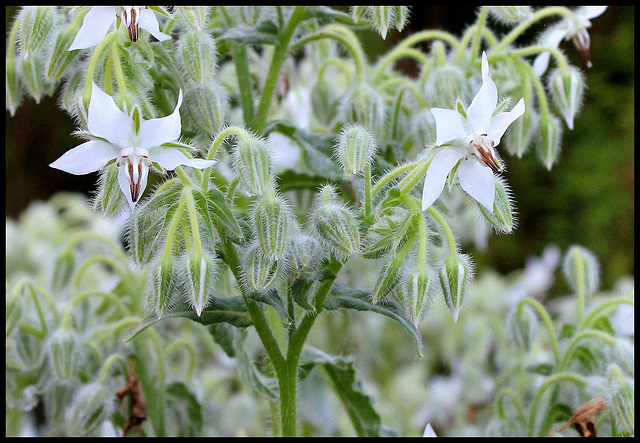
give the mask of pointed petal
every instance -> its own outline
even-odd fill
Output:
[[[518,118],[524,114],[525,110],[525,105],[524,100],[522,97],[510,112],[502,112],[491,119],[490,125],[487,134],[488,139],[494,142],[494,146],[497,146],[508,127]]]
[[[69,49],[69,51],[88,48],[96,45],[102,41],[106,35],[109,29],[116,19],[116,14],[115,7],[111,6],[93,6],[83,19],[83,23]]]
[[[453,140],[459,140],[463,141],[469,133],[467,130],[464,118],[456,110],[437,108],[430,108],[436,124],[436,130],[437,134],[436,139],[436,145],[439,146]]]
[[[439,152],[433,158],[425,176],[422,198],[422,211],[427,210],[441,194],[445,184],[446,178],[449,173],[464,154],[462,150],[450,147],[445,147]]]
[[[88,129],[91,134],[108,140],[109,142],[122,148],[127,147],[131,142],[134,131],[134,121],[116,105],[112,97],[104,92],[93,82],[90,104],[89,102],[87,123]]]
[[[180,137],[181,129],[181,122],[179,110],[183,100],[182,92],[180,89],[177,103],[173,113],[165,117],[141,121],[137,136],[138,138],[140,147],[147,149],[153,148],[177,139]]]
[[[591,19],[601,15],[607,8],[607,6],[583,6],[580,11],[580,15],[587,19]]]
[[[132,198],[132,192],[131,179],[128,173],[126,163],[118,167],[118,183],[129,204],[133,213],[136,204],[142,196],[146,188],[148,177],[148,166],[143,164],[142,171],[139,182],[139,189],[136,201],[134,202]]]
[[[154,13],[151,9],[145,9],[140,9],[140,16],[139,27],[147,31],[154,37],[161,42],[172,38],[168,35],[163,33],[159,30],[159,25]]]
[[[177,148],[159,147],[149,151],[149,159],[154,162],[158,163],[162,168],[169,170],[173,170],[178,166],[184,165],[200,169],[208,167],[216,163],[216,161],[199,159],[190,159]]]
[[[467,110],[467,120],[474,133],[479,134],[486,133],[490,122],[491,116],[496,108],[497,102],[497,88],[495,84],[490,78],[488,60],[485,52],[483,52],[482,59],[482,76],[483,82],[481,87],[469,106]]]
[[[491,169],[481,164],[476,160],[471,158],[468,160],[462,161],[457,171],[460,184],[464,191],[481,204],[492,214],[495,195],[495,190],[494,177]]]
[[[68,151],[55,161],[48,166],[76,175],[81,175],[94,172],[104,167],[106,163],[118,156],[118,150],[110,144],[101,141],[93,140],[84,143]]]

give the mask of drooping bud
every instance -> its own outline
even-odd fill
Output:
[[[397,287],[401,280],[403,267],[402,268],[403,260],[394,260],[392,257],[391,259],[384,261],[378,273],[378,276],[371,295],[372,301],[374,304],[379,302],[384,299],[388,298],[392,293],[393,290]]]
[[[5,315],[6,313],[6,320],[5,324],[6,328],[6,337],[10,337],[9,336],[20,319],[22,314],[22,309],[19,296],[7,293]]]
[[[19,40],[20,42],[20,51],[24,58],[31,58],[42,46],[46,40],[56,20],[57,11],[55,6],[28,6],[23,8],[17,18],[20,22]]]
[[[66,432],[68,436],[77,437],[90,435],[99,428],[105,420],[109,419],[114,407],[114,402],[107,390],[101,383],[96,382],[92,382],[81,387],[77,392],[65,416],[65,422]]]
[[[182,34],[178,42],[178,53],[182,66],[191,79],[197,83],[201,83],[212,79],[215,72],[217,59],[217,50],[215,42],[211,36],[207,33],[197,29],[193,29],[183,34]]]
[[[255,227],[257,236],[262,252],[269,258],[274,261],[279,260],[283,256],[287,242],[288,228],[291,212],[283,198],[272,189],[267,189],[264,193],[257,201],[252,213],[252,221]]]
[[[49,360],[54,374],[59,381],[63,383],[72,382],[81,364],[83,354],[80,350],[81,345],[74,331],[66,328],[60,328],[53,333],[48,342],[48,350]]]
[[[563,261],[562,271],[572,289],[577,292],[581,289],[586,294],[592,294],[598,291],[599,287],[599,264],[597,259],[593,253],[585,248],[577,245],[573,245],[568,250]]]
[[[416,266],[414,270],[408,275],[402,291],[403,297],[403,304],[407,310],[407,314],[412,323],[417,327],[419,323],[424,317],[429,307],[431,299],[431,289],[433,278],[432,274],[429,268],[420,266]]]
[[[210,254],[201,250],[192,249],[186,256],[183,262],[186,280],[186,297],[188,302],[195,310],[199,317],[203,310],[207,305],[210,300],[210,296],[213,291],[213,285],[215,281],[217,272],[217,265],[214,257]]]
[[[409,10],[408,6],[395,5],[394,24],[395,28],[399,31],[402,31],[408,20]]]
[[[236,173],[240,181],[251,194],[258,195],[262,194],[265,190],[273,188],[273,163],[265,144],[264,140],[253,136],[241,138],[234,151],[234,158],[233,165]]]
[[[338,103],[336,99],[337,98],[335,90],[328,81],[323,78],[319,78],[317,82],[314,84],[311,95],[311,103],[313,114],[319,121],[328,127],[335,116]]]
[[[551,170],[553,164],[558,160],[561,148],[560,144],[561,140],[562,130],[559,120],[555,116],[549,115],[545,117],[541,118],[539,130],[540,138],[536,145],[537,154],[548,170]]]
[[[355,23],[357,23],[361,21],[365,15],[367,11],[365,6],[359,5],[357,6],[352,6],[351,9],[352,14],[352,18]]]
[[[634,381],[633,377],[625,376],[618,366],[614,364],[609,366],[607,373],[607,381],[612,394],[611,408],[616,421],[616,425],[621,427],[623,431],[629,434],[634,434]]]
[[[511,345],[526,352],[530,351],[537,332],[538,321],[537,317],[530,306],[524,305],[519,309],[515,308],[510,311],[507,315],[506,321],[508,336]]]
[[[46,78],[50,81],[57,81],[65,72],[77,55],[77,52],[69,51],[69,48],[74,40],[78,31],[77,27],[69,26],[61,31],[58,35],[52,50],[49,56],[47,65]]]
[[[340,114],[345,121],[352,124],[359,123],[370,131],[378,142],[386,140],[386,135],[389,124],[387,117],[389,110],[383,95],[367,83],[360,83],[353,87],[349,93],[345,94],[339,106],[339,110]]]
[[[497,20],[506,24],[516,24],[524,21],[530,18],[533,12],[531,6],[523,6],[518,5],[514,6],[489,6],[489,13]]]
[[[505,180],[499,176],[494,176],[495,188],[495,196],[492,214],[481,204],[474,202],[484,217],[494,228],[497,232],[501,232],[507,234],[511,233],[515,224],[515,210],[510,188]]]
[[[409,216],[409,211],[399,205],[391,209],[390,213],[380,218],[371,226],[367,232],[363,242],[364,246],[362,253],[365,258],[372,259],[379,258],[385,253],[393,249],[394,250],[402,246],[406,240],[411,227],[413,223],[413,218]]]
[[[256,291],[262,293],[266,292],[278,282],[281,275],[281,271],[283,266],[283,260],[274,261],[262,254],[259,242],[253,242],[246,250],[244,257],[243,280],[250,290]]]
[[[75,261],[72,249],[65,249],[57,258],[55,264],[52,285],[54,289],[59,290],[68,285],[69,281],[70,281]]]
[[[389,28],[393,27],[393,22],[395,14],[395,6],[369,6],[370,13],[373,23],[374,27],[381,35],[382,39],[386,39],[386,35]]]
[[[523,154],[527,152],[533,140],[534,136],[538,131],[540,117],[531,106],[527,106],[524,114],[510,125],[505,135],[505,146],[508,152],[522,158]]]
[[[357,221],[351,210],[338,202],[335,189],[331,185],[326,185],[320,189],[320,193],[316,196],[316,200],[311,217],[312,225],[318,236],[324,243],[327,248],[340,260],[345,260],[359,251],[360,247],[360,235]]]
[[[16,60],[20,60],[20,56],[16,57],[15,53],[7,55],[5,68],[6,96],[6,109],[9,110],[11,116],[15,116],[15,110],[19,107],[23,92],[17,71],[18,67]]]
[[[203,131],[207,134],[212,134],[218,131],[224,123],[227,109],[228,98],[225,88],[214,80],[210,80],[204,83],[191,86],[187,91],[185,96],[186,110],[191,117],[190,121],[185,123],[198,129]]]
[[[204,29],[207,25],[211,6],[174,6],[174,10],[176,18],[192,27],[196,29]]]
[[[441,287],[447,305],[452,312],[454,323],[456,323],[463,303],[464,296],[468,290],[473,276],[473,271],[472,264],[469,257],[464,254],[457,254],[447,258],[439,270],[439,275]]]
[[[611,346],[609,350],[608,361],[617,364],[624,373],[633,376],[635,363],[634,354],[634,344],[630,339],[619,337],[615,337],[613,346]],[[633,307],[628,305],[623,305],[631,308]]]
[[[21,57],[22,77],[27,91],[34,99],[37,104],[39,102],[44,93],[44,87],[42,77],[40,57]]]
[[[352,125],[347,124],[343,128],[338,137],[337,143],[334,149],[335,155],[344,171],[348,177],[361,173],[371,162],[377,148],[375,140],[367,129],[358,124]]]
[[[291,241],[291,259],[289,263],[290,267],[289,271],[297,277],[307,280],[313,279],[316,275],[324,255],[320,242],[312,236],[301,233],[295,233]]]
[[[581,72],[573,66],[569,66],[566,73],[559,69],[555,70],[549,77],[549,88],[555,104],[563,116],[569,129],[573,129],[574,118],[582,103],[585,88],[585,84],[583,76]]]
[[[160,319],[164,313],[172,302],[172,297],[176,283],[176,279],[174,265],[171,258],[161,257],[158,261],[151,266],[150,274],[148,278],[149,284],[149,301],[152,309]]]

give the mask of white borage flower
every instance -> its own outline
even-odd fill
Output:
[[[93,6],[85,16],[81,27],[68,50],[85,49],[96,45],[102,41],[117,18],[121,19],[128,30],[131,41],[137,41],[139,28],[145,29],[154,37],[161,42],[171,38],[169,35],[165,34],[160,31],[158,22],[153,11],[146,6]]]
[[[497,87],[490,77],[487,56],[483,51],[482,60],[482,85],[466,111],[466,117],[456,110],[437,108],[430,108],[436,123],[436,146],[442,146],[434,156],[426,173],[422,198],[422,211],[427,210],[442,193],[447,176],[455,169],[462,189],[492,213],[495,194],[495,188],[493,172],[499,173],[502,169],[496,158],[494,147],[498,145],[508,126],[524,113],[525,109],[524,99],[520,99],[510,112],[500,112],[492,117],[497,105]]]
[[[552,27],[542,35],[540,45],[558,48],[560,43],[564,39],[572,39],[577,49],[581,51],[586,61],[587,67],[591,67],[590,55],[589,54],[590,40],[587,28],[591,27],[590,19],[600,16],[607,8],[607,6],[583,6],[576,9],[573,15],[565,18]],[[550,53],[545,51],[538,55],[534,61],[533,66],[534,73],[539,77],[543,75],[547,69],[550,58]]]
[[[149,168],[154,162],[165,169],[172,170],[181,165],[202,169],[215,164],[214,160],[190,159],[177,148],[165,145],[178,139],[181,132],[181,121],[179,111],[182,101],[182,91],[180,91],[177,103],[173,113],[165,117],[146,120],[139,119],[139,124],[118,108],[111,96],[101,90],[93,83],[87,118],[88,133],[81,133],[92,139],[68,151],[49,166],[76,175],[88,174],[103,168],[112,160],[116,158],[118,169],[118,182],[132,209],[143,193],[146,187]]]

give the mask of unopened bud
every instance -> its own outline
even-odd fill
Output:
[[[370,131],[376,140],[380,141],[386,139],[386,133],[388,125],[387,116],[389,111],[384,96],[371,86],[366,83],[359,83],[350,92],[345,95],[340,104],[340,114],[347,123],[359,123]]]
[[[39,58],[34,56],[28,58],[22,57],[21,62],[24,84],[28,93],[33,97],[36,103],[40,103],[39,102],[44,93],[44,88],[41,69],[41,62]]]
[[[65,383],[72,381],[74,378],[80,365],[83,354],[79,348],[81,344],[78,339],[74,331],[66,328],[60,328],[54,332],[49,339],[48,348],[49,360],[54,374],[59,381]]]
[[[208,22],[209,13],[211,6],[175,6],[174,9],[177,18],[195,29],[204,29]]]
[[[517,24],[530,18],[533,12],[531,6],[489,6],[489,12],[494,18],[503,23],[508,24]]]
[[[373,22],[374,27],[380,34],[383,39],[386,39],[386,35],[389,28],[393,27],[393,22],[395,14],[395,6],[369,6],[371,18]]]
[[[77,392],[65,416],[65,425],[67,435],[73,437],[87,436],[97,430],[104,421],[109,419],[115,405],[113,399],[109,394],[106,388],[100,383],[96,382],[92,382],[81,387]]]
[[[429,307],[432,282],[433,278],[431,272],[428,268],[420,266],[416,266],[414,270],[409,274],[403,289],[403,304],[407,311],[408,316],[416,328],[425,315]]]
[[[160,319],[171,303],[176,282],[174,265],[171,259],[162,257],[159,261],[152,265],[148,279],[150,287],[149,296],[150,306]]]
[[[268,189],[257,201],[252,213],[252,220],[256,229],[256,233],[262,252],[272,260],[277,261],[283,256],[287,242],[288,226],[291,213],[285,201],[272,189]]]
[[[57,257],[54,268],[53,280],[52,285],[54,289],[59,290],[67,286],[70,281],[74,266],[75,261],[72,249],[66,249]]]
[[[22,307],[20,301],[21,300],[19,296],[12,296],[7,292],[5,313],[6,315],[6,337],[10,337],[9,336],[20,319],[22,314]]]
[[[613,363],[617,364],[624,373],[633,376],[634,372],[635,359],[634,358],[634,343],[627,338],[617,337],[614,340],[614,344],[610,348],[608,360]],[[631,308],[629,305],[623,305]]]
[[[223,86],[212,79],[202,84],[194,85],[187,90],[185,97],[186,109],[191,117],[189,125],[192,125],[208,134],[212,134],[218,131],[223,125],[227,109],[227,93]]]
[[[408,6],[395,5],[394,24],[395,28],[399,31],[402,31],[408,20],[409,10]]]
[[[396,260],[392,259],[383,262],[378,274],[377,280],[371,295],[374,304],[379,302],[384,299],[388,298],[396,287],[400,283],[402,275],[402,260]]]
[[[569,129],[573,129],[574,118],[582,103],[585,88],[585,84],[583,76],[581,72],[573,66],[569,66],[566,73],[559,69],[555,70],[549,77],[549,88],[555,104],[563,116]]]
[[[378,258],[388,251],[401,247],[407,239],[410,228],[414,220],[409,215],[409,211],[400,206],[395,206],[390,211],[390,213],[385,215],[376,221],[369,229],[364,239],[363,257],[370,259]]]
[[[515,213],[513,200],[510,189],[506,181],[501,176],[494,176],[495,190],[495,196],[492,214],[481,204],[475,203],[486,220],[492,225],[497,232],[508,234],[512,232],[515,222],[514,217]]]
[[[537,332],[538,320],[535,314],[530,306],[524,305],[520,309],[514,308],[507,315],[506,321],[508,336],[511,345],[526,352],[530,351]]]
[[[183,34],[182,34],[178,42],[178,52],[182,66],[194,82],[201,83],[210,80],[214,74],[216,67],[217,55],[217,51],[215,42],[208,33],[197,29],[193,29]]]
[[[562,130],[559,119],[549,114],[546,118],[541,118],[539,130],[540,139],[536,145],[537,154],[548,170],[551,170],[553,164],[558,160],[561,148],[560,144],[561,140]]]
[[[463,303],[464,296],[468,290],[471,281],[473,277],[473,271],[472,264],[468,256],[463,254],[457,254],[447,258],[439,270],[439,275],[441,287],[447,305],[452,312],[454,323],[456,323]]]
[[[351,125],[347,124],[340,132],[337,143],[335,147],[335,154],[346,175],[351,176],[361,173],[371,162],[377,148],[375,140],[367,129],[359,125]]]
[[[241,138],[234,151],[234,158],[233,165],[236,173],[240,181],[251,194],[260,195],[267,189],[273,188],[273,163],[265,144],[264,140],[252,136]]]
[[[425,85],[425,95],[430,99],[433,104],[444,108],[455,109],[458,100],[466,101],[470,94],[469,83],[462,69],[457,66],[447,64],[442,66],[436,66],[428,76]]]
[[[293,235],[291,243],[291,251],[290,272],[297,277],[307,280],[313,279],[316,275],[320,264],[324,256],[322,247],[319,241],[310,235],[298,233]]]
[[[623,431],[629,434],[634,434],[634,381],[633,377],[625,376],[618,366],[614,364],[609,366],[607,373],[607,379],[609,387],[612,392],[611,408],[616,421],[616,425],[621,427]]]
[[[360,235],[357,221],[351,210],[337,201],[335,189],[328,185],[321,188],[314,207],[311,218],[314,229],[330,251],[340,260],[344,260],[360,251]]]
[[[244,255],[244,266],[243,273],[244,281],[247,286],[251,290],[263,293],[276,285],[281,275],[281,271],[283,266],[283,260],[274,261],[262,254],[260,246],[258,242],[254,242],[249,246]]]
[[[55,6],[28,6],[22,8],[17,19],[20,23],[19,42],[20,40],[20,51],[24,58],[31,58],[42,46],[48,37],[56,19],[57,11]]]
[[[260,13],[262,9],[260,6],[252,5],[247,6],[240,6],[239,9],[241,19],[246,25],[253,26],[257,24],[260,17]]]
[[[599,287],[599,264],[597,259],[593,253],[583,247],[576,245],[572,245],[568,250],[563,261],[562,271],[572,289],[577,292],[581,289],[586,294],[592,294],[598,291]]]
[[[63,75],[73,60],[74,60],[78,52],[69,51],[69,48],[74,40],[78,30],[76,27],[71,26],[62,30],[58,35],[52,50],[49,56],[47,67],[46,76],[49,81],[56,81]]]
[[[183,264],[185,273],[187,293],[186,292],[187,299],[190,304],[195,310],[199,317],[203,310],[207,305],[210,300],[210,296],[213,291],[213,285],[216,279],[217,267],[215,259],[208,253],[203,251],[191,250],[187,255]]]
[[[505,136],[506,141],[505,146],[508,152],[521,158],[525,152],[527,152],[533,140],[534,136],[538,130],[540,116],[530,107],[527,108],[524,114],[509,126]]]
[[[366,6],[359,5],[357,6],[352,6],[352,18],[355,23],[357,23],[361,21],[365,15],[367,11]]]
[[[114,164],[102,170],[99,180],[98,191],[94,201],[94,209],[99,207],[105,215],[116,215],[123,209],[126,203],[126,199],[119,185],[118,176],[119,169],[115,163]]]
[[[5,71],[6,75],[5,79],[6,83],[6,109],[9,110],[11,116],[14,116],[17,109],[19,107],[22,96],[22,91],[20,81],[16,71],[17,69],[15,54],[6,58]]]

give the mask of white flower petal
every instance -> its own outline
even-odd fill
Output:
[[[545,34],[541,42],[541,46],[547,46],[557,48],[562,40],[567,34],[567,29],[556,28],[558,29],[553,29]],[[536,76],[541,77],[547,69],[550,58],[550,52],[544,51],[537,56],[533,64],[533,69]]]
[[[69,51],[88,48],[98,44],[103,40],[110,28],[116,19],[116,8],[113,6],[95,6],[90,9],[83,19],[83,23],[72,43],[69,48]]]
[[[202,169],[210,166],[217,162],[212,160],[194,159],[190,159],[177,148],[163,147],[159,147],[149,151],[149,159],[153,162],[155,162],[165,169],[172,170],[179,166],[184,165],[196,168]]]
[[[459,112],[450,109],[434,108],[430,108],[436,124],[436,145],[439,146],[453,140],[464,140],[469,133],[466,127],[465,120]]]
[[[90,104],[89,102],[87,123],[88,129],[91,134],[105,139],[111,143],[122,148],[127,147],[131,142],[134,131],[134,121],[116,105],[112,97],[104,92],[93,82]]]
[[[483,165],[475,159],[471,159],[462,161],[457,171],[460,184],[464,191],[481,204],[492,214],[495,195],[495,190],[494,177],[491,169]]]
[[[101,141],[93,140],[84,143],[68,151],[55,161],[48,166],[76,175],[82,175],[97,171],[102,168],[112,159],[118,157],[118,150],[111,145]]]
[[[180,89],[177,103],[173,113],[165,117],[141,121],[137,136],[141,148],[148,149],[159,146],[165,143],[178,139],[181,132],[181,122],[179,110],[183,100],[182,92]]]
[[[583,17],[587,19],[591,19],[600,16],[607,8],[607,6],[584,6],[580,8],[579,14]]]
[[[464,153],[462,150],[454,147],[445,147],[435,155],[430,164],[426,173],[422,197],[422,211],[427,210],[441,194],[448,174],[459,160],[463,157]]]
[[[485,52],[483,52],[482,59],[482,76],[483,82],[481,87],[469,106],[467,110],[467,120],[474,133],[478,135],[486,132],[489,126],[491,116],[495,109],[497,104],[497,88],[495,84],[490,78],[488,60]]]
[[[522,97],[510,112],[502,112],[491,119],[490,125],[487,134],[488,139],[494,142],[494,146],[497,146],[508,127],[518,118],[524,114],[525,110],[525,105],[524,100]]]
[[[159,25],[156,17],[154,13],[151,9],[144,8],[140,10],[139,21],[139,27],[147,31],[154,37],[161,42],[172,38],[168,35],[163,33],[159,30]]]

